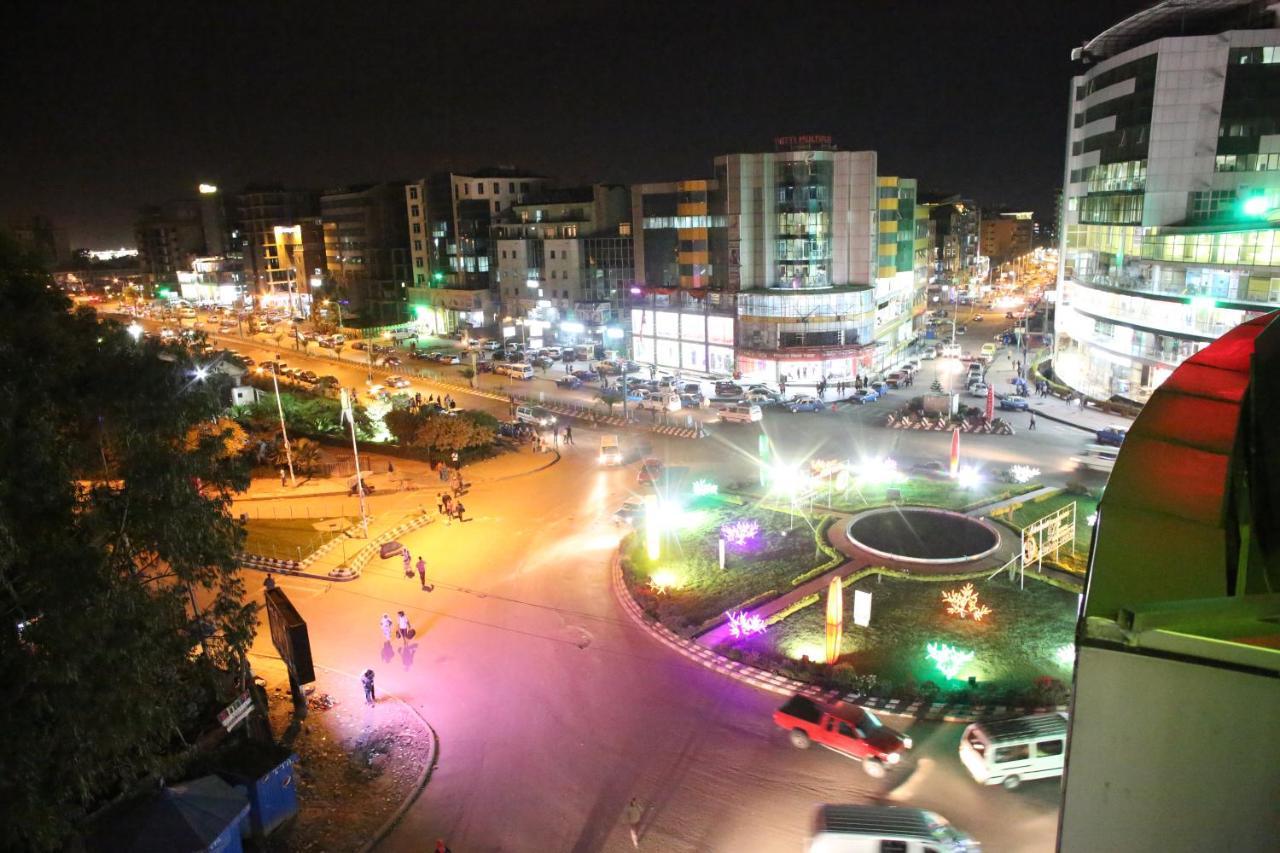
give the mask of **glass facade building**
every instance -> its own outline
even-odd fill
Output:
[[[1085,65],[1071,89],[1054,367],[1061,380],[1090,396],[1144,402],[1177,365],[1237,324],[1280,307],[1280,170],[1280,21],[1263,3],[1229,1],[1214,3],[1161,3],[1114,26],[1075,52]]]

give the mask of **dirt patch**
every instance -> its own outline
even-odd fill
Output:
[[[301,757],[296,772],[299,802],[298,817],[269,837],[272,851],[355,851],[367,843],[407,797],[414,796],[420,775],[433,757],[431,732],[420,717],[402,702],[381,695],[374,706],[366,705],[357,678],[317,670],[317,681],[309,687],[307,718],[296,722],[283,664],[256,659],[255,671],[267,681],[272,733]]]

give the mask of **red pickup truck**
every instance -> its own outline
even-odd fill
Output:
[[[904,751],[912,748],[912,739],[883,724],[869,709],[843,703],[824,704],[796,694],[774,713],[773,720],[779,727],[788,730],[790,740],[795,747],[805,749],[815,743],[860,761],[867,774],[877,779],[884,776],[887,768],[900,762]]]

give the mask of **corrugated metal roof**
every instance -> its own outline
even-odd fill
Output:
[[[1067,716],[1062,713],[1049,713],[1006,720],[982,723],[981,727],[993,744],[1010,740],[1018,740],[1067,735]]]

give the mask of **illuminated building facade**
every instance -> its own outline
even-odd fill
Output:
[[[1110,28],[1073,53],[1085,66],[1071,86],[1054,367],[1061,380],[1095,398],[1119,397],[1143,404],[1178,365],[1231,328],[1280,304],[1280,27],[1274,5],[1248,0],[1193,2],[1166,0]]]
[[[632,192],[639,294],[631,308],[632,357],[662,368],[740,376],[755,380],[801,384],[845,380],[881,370],[904,359],[917,334],[928,274],[929,250],[927,209],[917,201],[915,180],[877,175],[877,153],[838,151],[827,136],[778,138],[774,152],[724,155],[714,160],[714,179],[636,186]]]
[[[320,279],[320,293],[313,287],[313,294],[340,298],[346,301],[349,311],[376,325],[394,324],[406,320],[408,313],[408,285],[411,280],[407,210],[404,203],[405,182],[386,182],[348,187],[327,192],[320,199],[327,276]]]
[[[280,257],[276,228],[290,229],[301,221],[319,216],[319,202],[317,193],[305,190],[292,190],[276,185],[250,185],[238,196],[238,213],[244,237],[244,261],[245,271],[256,295],[269,301],[280,298],[279,294],[288,292],[292,279],[287,260]],[[313,236],[313,254],[318,247],[319,258],[323,261],[323,231]]]
[[[1033,212],[989,212],[983,211],[979,229],[979,254],[988,258],[991,266],[998,266],[1030,253],[1034,247],[1035,225]]]

